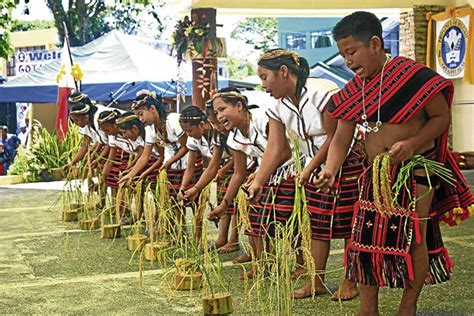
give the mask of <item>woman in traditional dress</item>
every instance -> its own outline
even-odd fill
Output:
[[[358,198],[357,181],[363,170],[363,154],[355,149],[350,152],[338,178],[338,191],[334,194],[326,194],[319,192],[312,182],[308,181],[313,173],[324,163],[332,135],[336,127],[337,121],[329,117],[325,110],[326,104],[332,94],[338,91],[337,85],[328,80],[318,78],[308,83],[309,66],[306,60],[294,52],[280,49],[265,52],[258,61],[258,73],[264,87],[278,102],[266,110],[269,117],[269,141],[259,169],[249,190],[251,197],[257,197],[262,189],[263,185],[279,164],[278,154],[287,143],[286,133],[299,151],[297,154],[302,160],[306,160],[305,167],[300,174],[299,184],[305,186],[306,203],[310,216],[312,237],[311,250],[317,274],[314,281],[314,293],[312,281],[294,293],[295,298],[302,298],[325,293],[324,274],[329,253],[331,239],[344,238],[347,244],[350,237],[354,205]],[[345,280],[339,292],[334,294],[333,299],[350,299],[357,295],[356,283]],[[295,276],[305,272],[305,269],[297,269]]]
[[[198,151],[205,157],[211,154],[209,164],[197,182],[193,183],[189,189],[183,190],[188,184],[187,178],[191,177],[191,168],[187,169],[184,177],[183,184],[182,199],[189,202],[197,199],[200,193],[213,179],[217,179],[217,203],[220,204],[226,191],[233,169],[233,164],[230,151],[226,144],[227,136],[228,132],[223,127],[217,120],[212,108],[212,104],[206,105],[206,113],[202,112],[199,108],[192,106],[183,110],[181,114],[181,125],[183,129],[189,136],[187,145],[190,150],[190,159],[194,152]],[[221,217],[218,223],[218,237],[213,246],[221,253],[227,253],[239,250],[237,223],[234,219],[230,238],[228,240],[228,234],[232,216],[235,218],[235,211],[234,202],[226,208],[226,215]]]
[[[226,193],[222,201],[213,211],[208,214],[208,219],[214,220],[224,214],[227,207],[236,196],[239,189],[247,178],[247,157],[261,158],[267,145],[268,131],[268,118],[261,108],[249,109],[247,98],[238,92],[233,91],[216,93],[212,101],[213,107],[219,121],[230,132],[226,143],[231,149],[234,162],[234,172],[232,176]],[[294,200],[294,195],[287,196],[287,192],[294,186],[294,181],[289,178],[276,176],[273,180],[267,182],[263,201],[253,204],[248,210],[250,225],[246,231],[255,259],[260,261],[265,245],[265,238],[274,236],[277,223],[285,224],[292,212]],[[288,146],[279,153],[279,164],[283,174],[291,155],[291,150]],[[249,276],[253,276],[256,270],[249,271]]]
[[[159,98],[152,92],[144,92],[138,96],[132,104],[132,110],[146,126],[145,128],[150,138],[144,140],[148,143],[153,143],[160,147],[164,148],[164,156],[163,163],[160,167],[158,163],[152,167],[167,171],[167,176],[170,183],[169,189],[171,198],[176,207],[177,221],[178,225],[183,225],[185,220],[184,208],[180,207],[177,198],[182,183],[185,170],[188,166],[187,161],[188,148],[186,147],[187,137],[186,133],[182,129],[179,121],[180,115],[177,113],[167,113],[161,98]],[[194,167],[194,173],[199,174],[202,170],[202,159],[196,159]]]
[[[70,108],[70,115],[74,123],[80,127],[79,132],[83,137],[81,146],[69,163],[62,169],[67,170],[86,157],[89,152],[89,167],[88,174],[89,184],[89,192],[93,191],[95,186],[92,180],[93,175],[89,172],[104,164],[110,149],[107,137],[103,131],[99,129],[98,116],[107,109],[100,105],[93,104],[86,94],[78,91],[71,94],[68,99]],[[99,174],[99,194],[101,198],[100,207],[105,207],[106,188],[105,183],[105,175]],[[92,145],[92,149],[89,149],[90,145]]]

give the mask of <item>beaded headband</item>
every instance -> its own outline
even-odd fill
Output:
[[[101,119],[100,118],[97,120],[99,124],[102,124],[111,120],[117,117],[117,112],[113,111],[111,111],[107,116]]]
[[[69,102],[76,103],[80,101],[86,97],[87,97],[87,95],[81,92],[79,95],[75,96],[70,96],[68,99]]]
[[[142,99],[137,101],[133,101],[131,105],[131,109],[134,110],[136,110],[142,106],[148,101],[149,97],[150,96],[146,96],[146,97]]]
[[[141,90],[137,92],[137,96],[143,95],[144,94],[151,97],[156,99],[157,97],[156,93],[153,91],[148,90],[144,89]]]
[[[223,92],[217,93],[210,99],[209,102],[212,107],[212,103],[215,99],[219,98],[232,97],[240,98],[239,99],[246,103],[248,102],[245,96],[240,93],[234,91],[230,91],[228,92]]]
[[[76,110],[71,110],[70,113],[73,114],[86,114],[88,113],[90,109],[90,105],[88,104],[83,104],[84,106],[84,108]]]
[[[118,118],[117,120],[116,118],[116,124],[119,125],[126,123],[133,120],[138,119],[138,116],[134,114],[130,115]]]
[[[207,117],[203,115],[199,116],[185,116],[181,115],[180,118],[180,122],[187,121],[195,121],[200,120],[204,121],[206,118]]]
[[[142,99],[137,101],[133,101],[131,106],[129,107],[133,110],[136,110],[142,106],[151,98],[156,100],[156,93],[151,91],[145,90],[141,90],[144,91],[148,91],[140,94],[140,95],[147,94],[145,95],[147,96]]]
[[[134,101],[132,102],[131,107],[132,110],[136,110],[145,104],[150,98],[157,99],[157,96],[155,92],[147,90],[143,89],[145,90],[140,90],[137,94],[138,96],[142,95],[146,95],[146,97],[140,100]]]
[[[276,49],[276,50],[267,51],[260,56],[258,60],[258,63],[263,60],[267,60],[276,58],[284,56],[292,57],[295,63],[299,66],[300,64],[300,55],[297,53],[292,51],[280,49]]]

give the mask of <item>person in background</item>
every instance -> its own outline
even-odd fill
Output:
[[[1,141],[5,150],[11,159],[7,162],[9,163],[4,163],[5,170],[5,174],[9,166],[13,163],[17,150],[20,144],[20,140],[16,135],[12,134],[8,134],[8,127],[4,125],[4,126],[1,127],[1,137],[2,135]]]
[[[26,148],[27,146],[30,131],[29,128],[25,122],[22,122],[20,125],[20,130],[17,136],[19,139],[22,146]]]
[[[0,142],[0,176],[5,175],[7,174],[8,168],[5,168],[5,166],[9,164],[10,160],[10,156],[9,156],[7,151],[4,148],[4,146],[2,142]]]

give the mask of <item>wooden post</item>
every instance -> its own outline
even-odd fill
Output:
[[[206,101],[210,100],[210,91],[217,90],[217,57],[208,55],[208,43],[204,43],[203,48],[203,53],[193,58],[192,63],[193,72],[192,95],[192,103],[204,110]],[[210,24],[209,39],[215,40],[216,36],[216,9],[212,8],[197,8],[191,10],[191,20],[197,22],[207,21]]]

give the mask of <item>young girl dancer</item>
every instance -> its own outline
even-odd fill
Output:
[[[78,151],[72,159],[63,169],[67,170],[72,166],[83,159],[89,151],[90,144],[93,145],[90,155],[90,169],[88,170],[88,182],[89,192],[93,191],[95,186],[92,180],[92,176],[89,172],[99,166],[104,164],[109,151],[108,140],[104,132],[99,128],[98,117],[106,108],[102,106],[93,104],[86,94],[78,91],[71,94],[68,99],[70,108],[70,115],[74,123],[80,127],[79,132],[83,136],[82,144]],[[102,173],[99,177],[99,193],[101,201],[99,207],[101,208],[105,206],[106,189],[105,182],[105,177]]]
[[[150,169],[156,162],[160,156],[158,149],[154,144],[145,144],[145,130],[144,126],[133,112],[126,112],[116,119],[116,124],[119,130],[120,135],[121,135],[131,143],[131,149],[135,155],[134,158],[126,169],[122,171],[122,176],[124,176],[130,172],[142,157],[146,147],[151,148],[151,152],[147,158],[148,162],[144,168],[146,170]],[[144,181],[143,186],[150,184],[153,189],[156,185],[158,173],[158,169],[152,169],[152,171],[147,173],[142,172],[138,180],[140,181]],[[144,192],[142,189],[142,195],[140,208],[137,213],[135,220],[140,219],[143,213],[143,200]]]
[[[230,151],[226,145],[227,132],[217,120],[212,109],[212,103],[206,106],[206,114],[202,112],[199,108],[194,106],[184,109],[181,114],[181,126],[189,136],[187,145],[190,150],[190,158],[194,151],[200,151],[201,155],[206,156],[211,154],[209,164],[197,182],[188,189],[182,191],[182,199],[186,201],[194,201],[199,195],[203,188],[207,186],[213,179],[217,178],[217,203],[221,202],[227,188],[233,164],[230,157]],[[218,228],[218,237],[213,246],[221,253],[227,253],[239,250],[238,237],[238,232],[235,220],[230,239],[228,241],[228,233],[232,215],[236,212],[233,203],[226,209],[226,216],[222,216],[219,221]],[[185,188],[188,183],[187,178],[191,178],[191,170],[189,167],[186,171],[182,187]]]
[[[81,146],[78,151],[69,163],[63,168],[67,169],[79,162],[85,157],[90,145],[92,145],[92,157],[96,157],[97,154],[105,158],[108,153],[107,136],[99,128],[97,121],[98,117],[102,111],[106,110],[105,107],[93,105],[91,101],[86,94],[78,91],[71,94],[68,99],[70,110],[70,115],[74,123],[80,127],[79,133],[84,135]]]
[[[138,96],[132,104],[132,109],[142,123],[146,124],[147,137],[146,142],[155,144],[164,148],[164,159],[160,169],[167,171],[168,179],[170,183],[170,195],[176,206],[177,223],[184,224],[184,210],[178,204],[177,198],[187,164],[187,154],[189,150],[186,146],[187,138],[186,134],[182,129],[179,122],[179,114],[173,113],[168,114],[161,99],[156,96],[153,92],[145,92]],[[202,159],[196,159],[194,167],[194,172],[196,175],[202,173]],[[157,168],[158,165],[152,166]],[[149,129],[152,132],[148,133]],[[155,133],[153,138],[153,131]]]
[[[247,156],[255,158],[261,158],[267,144],[268,132],[268,118],[261,108],[249,110],[246,97],[235,91],[217,93],[213,98],[212,103],[218,119],[226,129],[230,131],[226,144],[231,148],[234,161],[234,171],[226,193],[222,201],[213,211],[208,214],[208,219],[213,220],[219,217],[225,212],[226,208],[236,196],[240,187],[245,181],[247,177]],[[273,237],[277,221],[284,224],[291,214],[293,208],[294,196],[286,196],[287,188],[295,185],[293,180],[282,178],[271,184],[267,182],[267,188],[264,201],[253,205],[248,210],[251,227],[246,231],[255,258],[259,261],[264,250],[264,239],[269,236]],[[290,147],[288,146],[279,153],[279,165],[285,166],[291,155]],[[253,276],[255,270],[249,271],[249,276]]]
[[[285,132],[290,136],[292,142],[296,142],[300,150],[299,154],[302,158],[307,157],[308,161],[300,176],[299,185],[305,185],[306,201],[311,220],[312,240],[311,249],[316,271],[324,273],[315,277],[315,293],[312,292],[312,281],[294,293],[296,299],[325,293],[327,288],[323,285],[325,268],[328,259],[331,239],[344,238],[347,243],[351,232],[351,222],[355,203],[358,197],[357,180],[363,170],[362,159],[363,155],[359,152],[351,151],[340,173],[338,192],[334,195],[321,193],[308,180],[313,172],[325,161],[328,149],[337,121],[329,117],[325,111],[325,106],[331,95],[338,90],[336,85],[329,80],[319,79],[312,84],[306,82],[309,74],[309,66],[306,60],[294,52],[280,49],[265,52],[258,61],[258,73],[264,87],[274,98],[278,99],[278,103],[268,109],[270,137],[259,169],[249,190],[251,197],[257,197],[262,189],[262,185],[278,165],[278,154],[287,143]],[[356,283],[345,280],[339,294],[335,293],[334,299],[351,299],[357,295]]]

